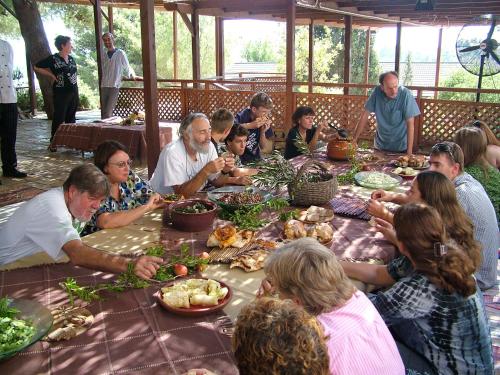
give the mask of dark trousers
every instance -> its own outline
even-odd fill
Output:
[[[0,141],[1,153],[2,167],[4,171],[15,168],[17,165],[17,159],[15,149],[18,115],[17,103],[9,103],[5,104],[0,104],[0,131],[1,143]]]
[[[58,91],[54,92],[54,111],[52,123],[51,136],[51,142],[58,128],[61,123],[75,123],[76,121],[75,116],[79,102],[78,90],[73,91],[64,91],[60,92]]]

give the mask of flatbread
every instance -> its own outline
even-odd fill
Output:
[[[298,221],[299,220],[306,223],[316,223],[327,222],[332,220],[334,216],[334,211],[330,209],[325,208],[316,206],[311,206],[306,210],[304,210],[299,213]]]
[[[235,227],[231,225],[224,225],[216,228],[209,236],[207,242],[207,247],[218,247],[224,249],[230,247],[238,248],[240,249],[249,244],[253,237],[254,232],[247,230],[237,231]]]
[[[270,252],[263,249],[257,249],[255,250],[251,250],[239,256],[231,263],[230,268],[234,268],[237,267],[242,268],[246,272],[251,272],[259,270],[263,268],[265,260]]]

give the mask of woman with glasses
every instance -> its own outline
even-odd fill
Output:
[[[482,121],[477,120],[472,123],[472,126],[476,127],[482,130],[486,137],[487,141],[486,158],[490,164],[500,170],[500,142],[488,125]]]
[[[107,177],[111,186],[109,195],[98,210],[87,224],[82,234],[85,235],[95,232],[101,229],[122,227],[128,225],[141,217],[148,212],[163,206],[163,202],[160,195],[153,192],[150,186],[131,170],[131,161],[124,146],[116,141],[111,140],[101,143],[94,152],[94,163]]]
[[[474,127],[463,127],[456,132],[454,138],[455,143],[461,147],[464,154],[464,170],[482,184],[495,209],[497,220],[500,220],[500,172],[487,161],[487,139],[485,134],[480,128]]]

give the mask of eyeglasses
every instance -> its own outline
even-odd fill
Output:
[[[446,153],[450,158],[453,163],[457,163],[454,153],[456,149],[456,145],[455,143],[447,142],[440,142],[442,143],[438,143],[432,147],[431,152],[431,154],[437,154]]]
[[[108,164],[116,166],[119,168],[131,167],[132,163],[132,159],[131,161],[130,159],[126,161],[122,161],[114,163],[109,162]]]
[[[481,128],[481,122],[477,120],[475,121],[471,124],[473,127]]]

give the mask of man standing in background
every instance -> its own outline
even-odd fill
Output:
[[[0,39],[0,122],[1,154],[3,177],[9,177],[22,178],[28,175],[25,173],[17,170],[17,158],[15,148],[17,129],[18,114],[17,103],[17,96],[13,80],[13,50],[9,43]]]
[[[114,41],[114,37],[112,33],[108,32],[103,34],[102,38],[104,45],[107,50],[105,55],[102,60],[102,69],[103,73],[101,87],[102,119],[112,117],[113,111],[117,103],[118,95],[122,80],[122,74],[125,70],[127,78],[140,79],[141,77],[136,77],[124,51],[118,48],[115,48]]]

